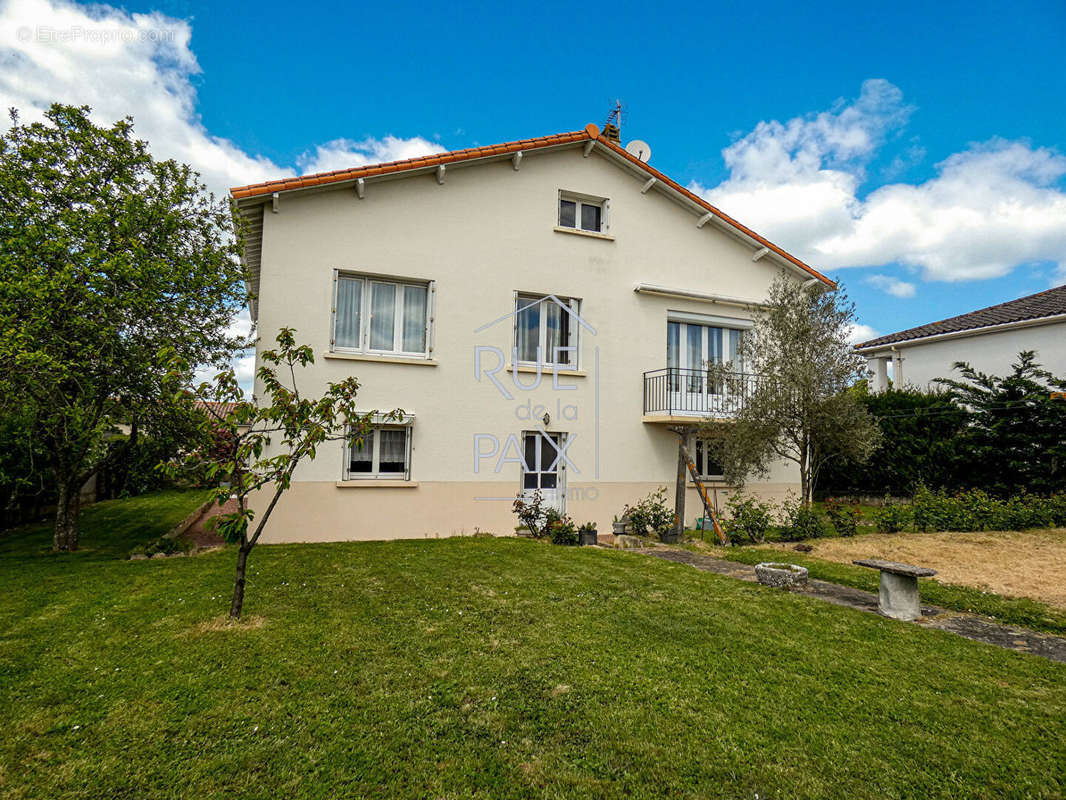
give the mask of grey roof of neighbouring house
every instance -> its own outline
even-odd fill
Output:
[[[1066,285],[1055,288],[964,314],[883,336],[854,345],[861,350],[951,333],[975,331],[992,326],[1033,320],[1066,314]]]

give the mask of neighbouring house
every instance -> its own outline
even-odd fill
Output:
[[[1002,376],[1008,373],[1022,351],[1035,350],[1038,363],[1056,375],[1066,375],[1066,285],[971,312],[873,339],[856,345],[856,350],[867,357],[874,392],[884,391],[891,383],[896,386],[914,386],[922,389],[936,388],[935,379],[952,377],[955,362],[967,362],[980,372]]]
[[[364,411],[404,409],[402,423],[381,425],[361,447],[347,449],[339,442],[300,469],[264,534],[264,541],[370,539],[513,531],[512,500],[535,491],[579,522],[595,521],[604,532],[624,505],[661,486],[674,487],[678,454],[676,429],[710,416],[727,421],[743,399],[707,378],[706,364],[735,360],[736,349],[774,278],[784,271],[800,282],[834,286],[832,281],[731,218],[646,163],[646,147],[621,147],[616,128],[591,125],[573,132],[235,188],[231,194],[246,225],[245,253],[262,352],[282,325],[292,327],[317,357],[303,385],[312,393],[351,374],[363,383],[358,402]],[[776,498],[798,487],[798,472],[784,462],[751,491]],[[709,455],[692,441],[701,472],[714,492],[727,489]],[[689,488],[686,523],[702,513],[694,487]]]

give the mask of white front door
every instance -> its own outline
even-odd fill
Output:
[[[563,458],[559,457],[566,439],[566,433],[533,431],[525,431],[523,435],[523,465],[522,484],[523,496],[529,501],[539,489],[545,507],[552,507],[561,514],[565,514],[566,504],[566,472]]]

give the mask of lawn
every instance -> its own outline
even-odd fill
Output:
[[[922,601],[948,609],[983,615],[1009,625],[1017,625],[1038,631],[1062,636],[1066,634],[1066,611],[1030,598],[1005,596],[970,586],[948,583],[935,578],[919,580]],[[693,547],[716,557],[747,564],[755,564],[766,561],[785,561],[807,567],[810,577],[877,593],[879,584],[879,572],[870,569],[824,559],[778,547],[719,547],[696,543]],[[918,536],[934,536],[934,534],[914,534]]]
[[[560,547],[519,539],[464,539],[260,547],[251,555],[246,624],[236,628],[215,624],[228,606],[234,558],[232,548],[197,557],[133,562],[103,557],[103,531],[93,530],[97,550],[59,557],[42,553],[33,537],[1,541],[0,578],[0,796],[7,798],[251,797],[255,798],[768,797],[826,798],[1061,797],[1066,789],[1066,666],[632,553]]]

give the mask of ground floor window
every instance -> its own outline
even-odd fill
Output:
[[[699,478],[710,480],[722,480],[724,476],[724,469],[714,456],[713,450],[708,442],[697,437],[693,437],[694,443],[691,450]]]
[[[401,426],[381,426],[373,428],[370,432],[347,448],[344,480],[354,480],[366,478],[410,479],[411,451],[411,425]]]

